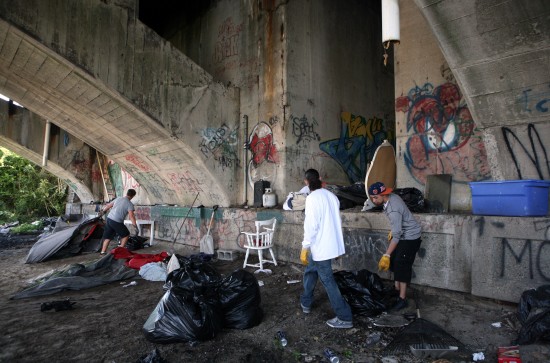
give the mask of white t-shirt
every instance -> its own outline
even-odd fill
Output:
[[[338,198],[331,192],[325,189],[321,188],[310,193],[306,200],[304,227],[304,238],[302,244],[304,248],[310,247],[311,251],[311,256],[314,261],[323,261],[335,258],[346,253],[343,238],[341,221]]]

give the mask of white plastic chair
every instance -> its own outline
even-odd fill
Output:
[[[246,241],[244,245],[246,249],[246,253],[244,261],[243,268],[249,267],[258,267],[263,271],[263,263],[273,263],[276,267],[277,263],[272,249],[273,245],[273,237],[276,225],[276,218],[263,221],[255,221],[256,231],[254,232],[240,232],[246,236]],[[259,263],[254,264],[247,263],[249,255],[251,250],[258,250]],[[271,255],[271,260],[263,258],[263,250],[265,250],[268,249]]]

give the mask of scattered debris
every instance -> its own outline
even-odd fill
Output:
[[[56,312],[61,311],[72,310],[73,306],[77,302],[72,302],[67,298],[66,300],[62,300],[47,302],[41,304],[40,309],[43,312],[48,311],[53,309]]]
[[[478,353],[473,353],[473,355],[472,360],[475,361],[483,361],[485,359],[484,354],[483,352],[476,352]]]

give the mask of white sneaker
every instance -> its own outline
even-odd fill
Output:
[[[337,328],[348,329],[353,327],[353,325],[351,321],[345,321],[341,320],[337,317],[331,319],[326,322],[327,324],[328,325],[333,328]]]

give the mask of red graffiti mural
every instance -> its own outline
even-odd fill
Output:
[[[274,144],[272,131],[269,125],[261,121],[254,129],[251,134],[249,139],[250,139],[248,146],[253,155],[252,160],[253,165],[257,166],[266,161],[274,163],[279,162],[277,150]]]
[[[418,182],[425,184],[427,175],[434,174],[453,174],[453,182],[466,182],[491,178],[484,144],[481,139],[481,134],[475,127],[475,123],[457,85],[452,83],[445,83],[435,88],[427,82],[424,86],[411,89],[407,95],[397,98],[395,104],[396,110],[407,113],[406,121],[407,131],[412,133],[406,145],[405,163],[411,174]]]

